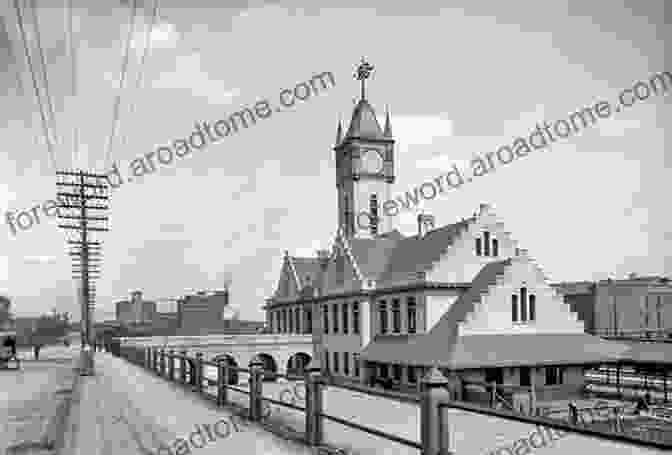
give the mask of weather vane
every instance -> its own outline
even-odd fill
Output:
[[[370,77],[371,73],[374,69],[374,66],[365,61],[364,57],[362,57],[361,62],[357,67],[357,71],[354,76],[357,80],[361,81],[361,99],[364,100],[365,98],[365,80]]]

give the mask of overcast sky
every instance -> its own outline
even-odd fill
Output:
[[[219,289],[230,278],[233,303],[241,309],[241,318],[262,319],[261,304],[275,290],[285,248],[295,255],[312,255],[317,248],[329,248],[336,229],[336,196],[333,148],[338,118],[349,120],[359,89],[351,74],[363,55],[376,67],[367,95],[382,121],[388,104],[397,146],[395,195],[449,170],[452,166],[530,133],[538,121],[561,119],[580,107],[615,98],[620,91],[658,71],[671,70],[672,8],[662,0],[530,1],[270,1],[161,0],[160,18],[151,35],[153,49],[143,71],[144,87],[135,89],[147,15],[139,20],[121,106],[120,139],[112,153],[120,167],[157,146],[190,135],[196,121],[215,120],[264,98],[276,100],[279,92],[326,70],[334,73],[336,86],[316,97],[132,183],[112,194],[110,232],[104,235],[103,277],[98,284],[99,318],[113,315],[113,302],[140,288],[149,299],[180,296],[188,289]],[[554,281],[624,277],[627,273],[672,274],[670,198],[672,155],[665,148],[665,126],[669,133],[672,103],[669,95],[648,100],[540,153],[532,154],[422,206],[443,225],[471,215],[482,201],[492,203],[508,229]],[[63,6],[38,9],[58,133],[65,138],[55,152],[58,167],[100,167],[108,138],[130,14],[125,2],[74,0],[79,96],[69,97],[70,62],[65,51]],[[11,70],[1,75],[0,144],[0,211],[27,209],[55,196],[55,176],[46,147],[29,71],[22,70],[23,94],[17,92]],[[64,236],[53,218],[13,237],[5,224],[0,227],[0,289],[12,297],[16,314],[31,315],[57,308],[79,317]],[[14,10],[3,0],[1,12],[19,59],[22,51]],[[406,214],[396,220],[403,233],[415,232],[414,214]],[[72,125],[80,127],[81,153],[73,163]]]

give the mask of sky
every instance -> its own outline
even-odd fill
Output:
[[[222,288],[229,281],[232,301],[243,319],[263,320],[262,304],[275,290],[284,254],[312,256],[317,249],[330,249],[337,228],[334,145],[339,118],[348,123],[360,89],[352,74],[363,56],[375,67],[366,95],[382,121],[389,106],[396,149],[394,194],[400,194],[461,164],[530,132],[540,121],[566,118],[569,113],[603,99],[611,99],[637,81],[671,68],[669,45],[672,40],[672,7],[663,0],[529,1],[274,1],[194,1],[161,0],[158,19],[150,34],[151,52],[140,65],[153,2],[144,0],[132,37],[124,89],[118,89],[130,19],[129,2],[73,0],[73,44],[76,49],[76,94],[72,90],[72,61],[68,52],[64,2],[38,2],[37,18],[46,61],[57,141],[53,157],[58,168],[103,171],[116,95],[120,96],[118,134],[110,153],[120,168],[158,146],[191,135],[195,122],[218,119],[262,99],[276,100],[279,92],[329,70],[337,85],[292,108],[119,188],[111,195],[109,231],[99,236],[104,242],[102,276],[97,285],[97,319],[112,319],[115,303],[137,288],[149,299],[175,298],[193,290]],[[554,281],[595,280],[636,273],[672,275],[672,221],[669,203],[672,157],[665,147],[666,129],[669,137],[672,103],[669,95],[650,99],[554,145],[545,153],[531,155],[419,206],[441,226],[471,215],[483,201],[492,204],[505,226]],[[1,2],[0,11],[11,47],[0,45],[3,72],[0,76],[0,211],[27,209],[54,197],[56,179],[11,2]],[[42,219],[40,224],[13,236],[5,223],[0,228],[0,292],[11,297],[16,315],[36,315],[56,308],[79,317],[66,240],[56,218]],[[407,235],[416,232],[414,212],[397,216],[395,226]],[[36,38],[29,13],[24,18],[33,50]],[[79,130],[79,154],[74,153],[74,129]]]

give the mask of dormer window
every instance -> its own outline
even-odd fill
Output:
[[[491,232],[487,231],[484,231],[481,236],[475,238],[475,250],[476,256],[495,257],[499,257],[499,249],[498,240],[492,236]]]

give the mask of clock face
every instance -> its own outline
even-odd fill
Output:
[[[368,149],[363,151],[362,158],[362,167],[364,172],[373,173],[377,173],[382,171],[383,165],[383,161],[380,155],[377,151],[372,149]]]

